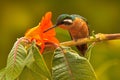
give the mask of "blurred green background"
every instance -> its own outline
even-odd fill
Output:
[[[47,12],[52,10],[53,16],[52,20],[54,24],[58,15],[65,13],[72,14],[78,14],[86,18],[87,18],[91,32],[93,29],[95,32],[96,33],[119,33],[120,31],[120,0],[99,0],[101,1],[95,0],[33,0],[23,0],[25,1],[19,0],[20,1],[14,0],[5,1],[0,0],[0,47],[0,69],[4,67],[5,67],[6,63],[7,56],[11,49],[13,45],[17,38],[24,36],[24,34],[28,29],[37,25],[41,19],[41,17]],[[91,61],[90,59],[90,61],[94,68],[99,79],[100,80],[120,80],[120,40],[116,40],[112,41],[102,42],[96,44],[92,51]],[[70,38],[67,32],[68,31],[60,31],[62,30],[58,28],[56,29],[57,33],[57,37],[61,42],[64,41],[70,40]]]

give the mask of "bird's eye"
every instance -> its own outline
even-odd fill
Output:
[[[62,23],[66,25],[70,25],[74,22],[70,19],[64,19]]]

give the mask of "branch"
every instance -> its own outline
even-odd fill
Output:
[[[120,33],[112,34],[105,34],[99,33],[94,36],[96,37],[91,36],[88,38],[79,39],[76,41],[69,41],[60,43],[61,45],[68,46],[72,46],[79,45],[92,42],[98,42],[102,41],[111,40],[120,39]]]

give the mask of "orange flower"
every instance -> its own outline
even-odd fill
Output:
[[[52,29],[47,32],[43,33],[44,31],[52,26],[51,18],[52,14],[51,12],[48,12],[44,15],[46,16],[42,18],[41,23],[37,26],[33,28],[32,28],[28,31],[26,32],[25,37],[31,41],[35,40],[37,45],[41,47],[41,54],[43,52],[45,45],[46,42],[55,43],[53,44],[59,45],[59,42],[55,37],[56,34],[54,29]]]

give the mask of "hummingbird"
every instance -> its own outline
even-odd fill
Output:
[[[70,34],[72,40],[77,41],[79,39],[85,38],[89,37],[89,30],[87,20],[83,17],[79,15],[73,14],[72,15],[66,14],[62,14],[59,16],[58,17],[56,21],[56,24],[52,27],[44,31],[45,32],[46,32],[52,29],[53,28],[58,27],[62,28],[66,30],[68,30],[68,31]],[[81,44],[83,45],[78,45],[76,46],[77,48],[83,56],[84,56],[88,47],[87,48],[87,44]]]

